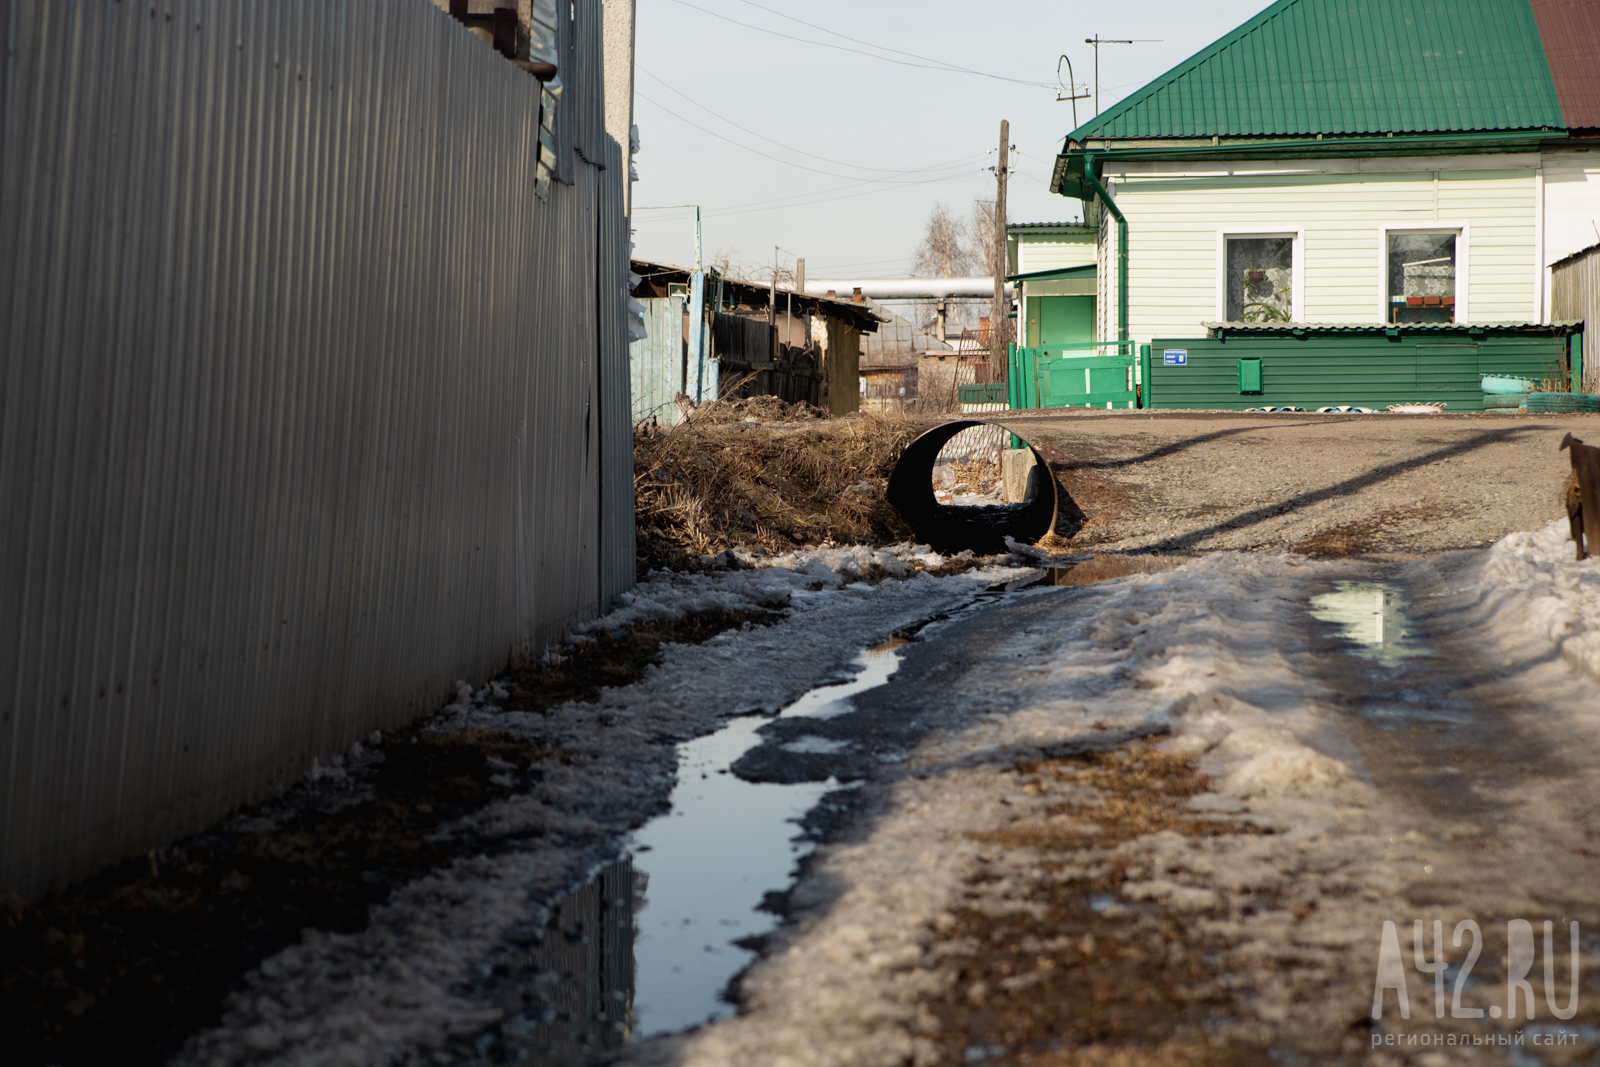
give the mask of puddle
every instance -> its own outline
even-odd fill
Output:
[[[849,712],[852,708],[849,699],[855,695],[886,683],[899,667],[898,650],[912,642],[905,637],[895,637],[880,645],[863,651],[853,662],[860,670],[851,681],[813,689],[783,710],[778,717],[805,717],[825,719]]]
[[[1346,638],[1355,643],[1354,653],[1387,666],[1398,666],[1405,658],[1427,654],[1413,642],[1404,599],[1394,590],[1382,583],[1346,582],[1337,582],[1337,591],[1312,597],[1310,612],[1315,618],[1338,625]]]
[[[523,993],[525,1008],[503,1023],[522,1067],[563,1067],[625,1044],[630,1038],[629,1022],[634,984],[634,902],[636,882],[630,858],[624,858],[602,868],[590,881],[552,905],[548,922],[538,942],[527,954],[508,961],[510,968],[535,976]]]
[[[728,772],[730,764],[761,741],[756,731],[770,718],[755,714],[735,719],[718,732],[679,746],[679,782],[671,797],[671,811],[643,826],[633,837],[634,865],[641,873],[642,897],[638,903],[633,1002],[634,1034],[641,1038],[679,1031],[735,1013],[721,996],[731,978],[755,959],[756,953],[733,943],[771,929],[775,919],[757,909],[768,891],[781,891],[791,883],[797,861],[809,847],[796,842],[796,824],[825,794],[838,788],[836,781],[785,784],[749,783]],[[779,716],[829,718],[850,711],[849,697],[885,683],[898,667],[897,650],[911,642],[900,637],[862,653],[855,661],[862,671],[849,682],[815,688],[784,709]],[[836,741],[804,737],[789,747],[796,752],[832,751]]]

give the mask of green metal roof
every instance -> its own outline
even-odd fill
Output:
[[[1026,232],[1071,233],[1082,233],[1095,234],[1098,228],[1075,222],[1024,222],[1022,223],[1007,223],[1007,233]]]
[[[1563,115],[1530,0],[1278,0],[1269,8],[1071,133],[1071,139],[1246,136],[1564,129]]]

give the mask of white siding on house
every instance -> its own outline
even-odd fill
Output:
[[[1543,161],[1543,185],[1545,201],[1543,266],[1548,266],[1563,258],[1600,242],[1600,151],[1554,152],[1546,154]]]
[[[1017,274],[1090,265],[1096,262],[1094,234],[1089,233],[1075,235],[1055,234],[1035,236],[1024,234],[1019,237]]]
[[[1297,173],[1176,177],[1153,174],[1149,165],[1112,183],[1113,195],[1129,223],[1130,335],[1135,339],[1204,336],[1202,322],[1218,318],[1218,231],[1304,231],[1300,247],[1302,291],[1294,294],[1295,320],[1310,322],[1383,322],[1384,257],[1381,244],[1382,227],[1466,227],[1468,321],[1537,321],[1535,170],[1417,170],[1400,165],[1393,172]],[[1101,278],[1102,337],[1115,337],[1115,241],[1102,239]],[[1107,218],[1106,237],[1114,226]]]

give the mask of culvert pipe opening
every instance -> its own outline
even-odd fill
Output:
[[[944,555],[969,550],[982,556],[1007,552],[1006,538],[1031,545],[1053,532],[1069,537],[1081,527],[1085,516],[1055,477],[1044,451],[1024,440],[1017,450],[1008,446],[1022,437],[1000,423],[986,420],[960,420],[943,424],[924,433],[905,448],[889,478],[886,497],[918,539]]]

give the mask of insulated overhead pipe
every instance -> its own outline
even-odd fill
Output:
[[[952,297],[991,298],[994,291],[994,277],[969,278],[929,278],[806,280],[804,290],[808,295],[826,296],[830,291],[847,295],[858,288],[864,296],[875,299],[936,299]],[[1007,285],[1007,293],[1013,292],[1014,286]]]

